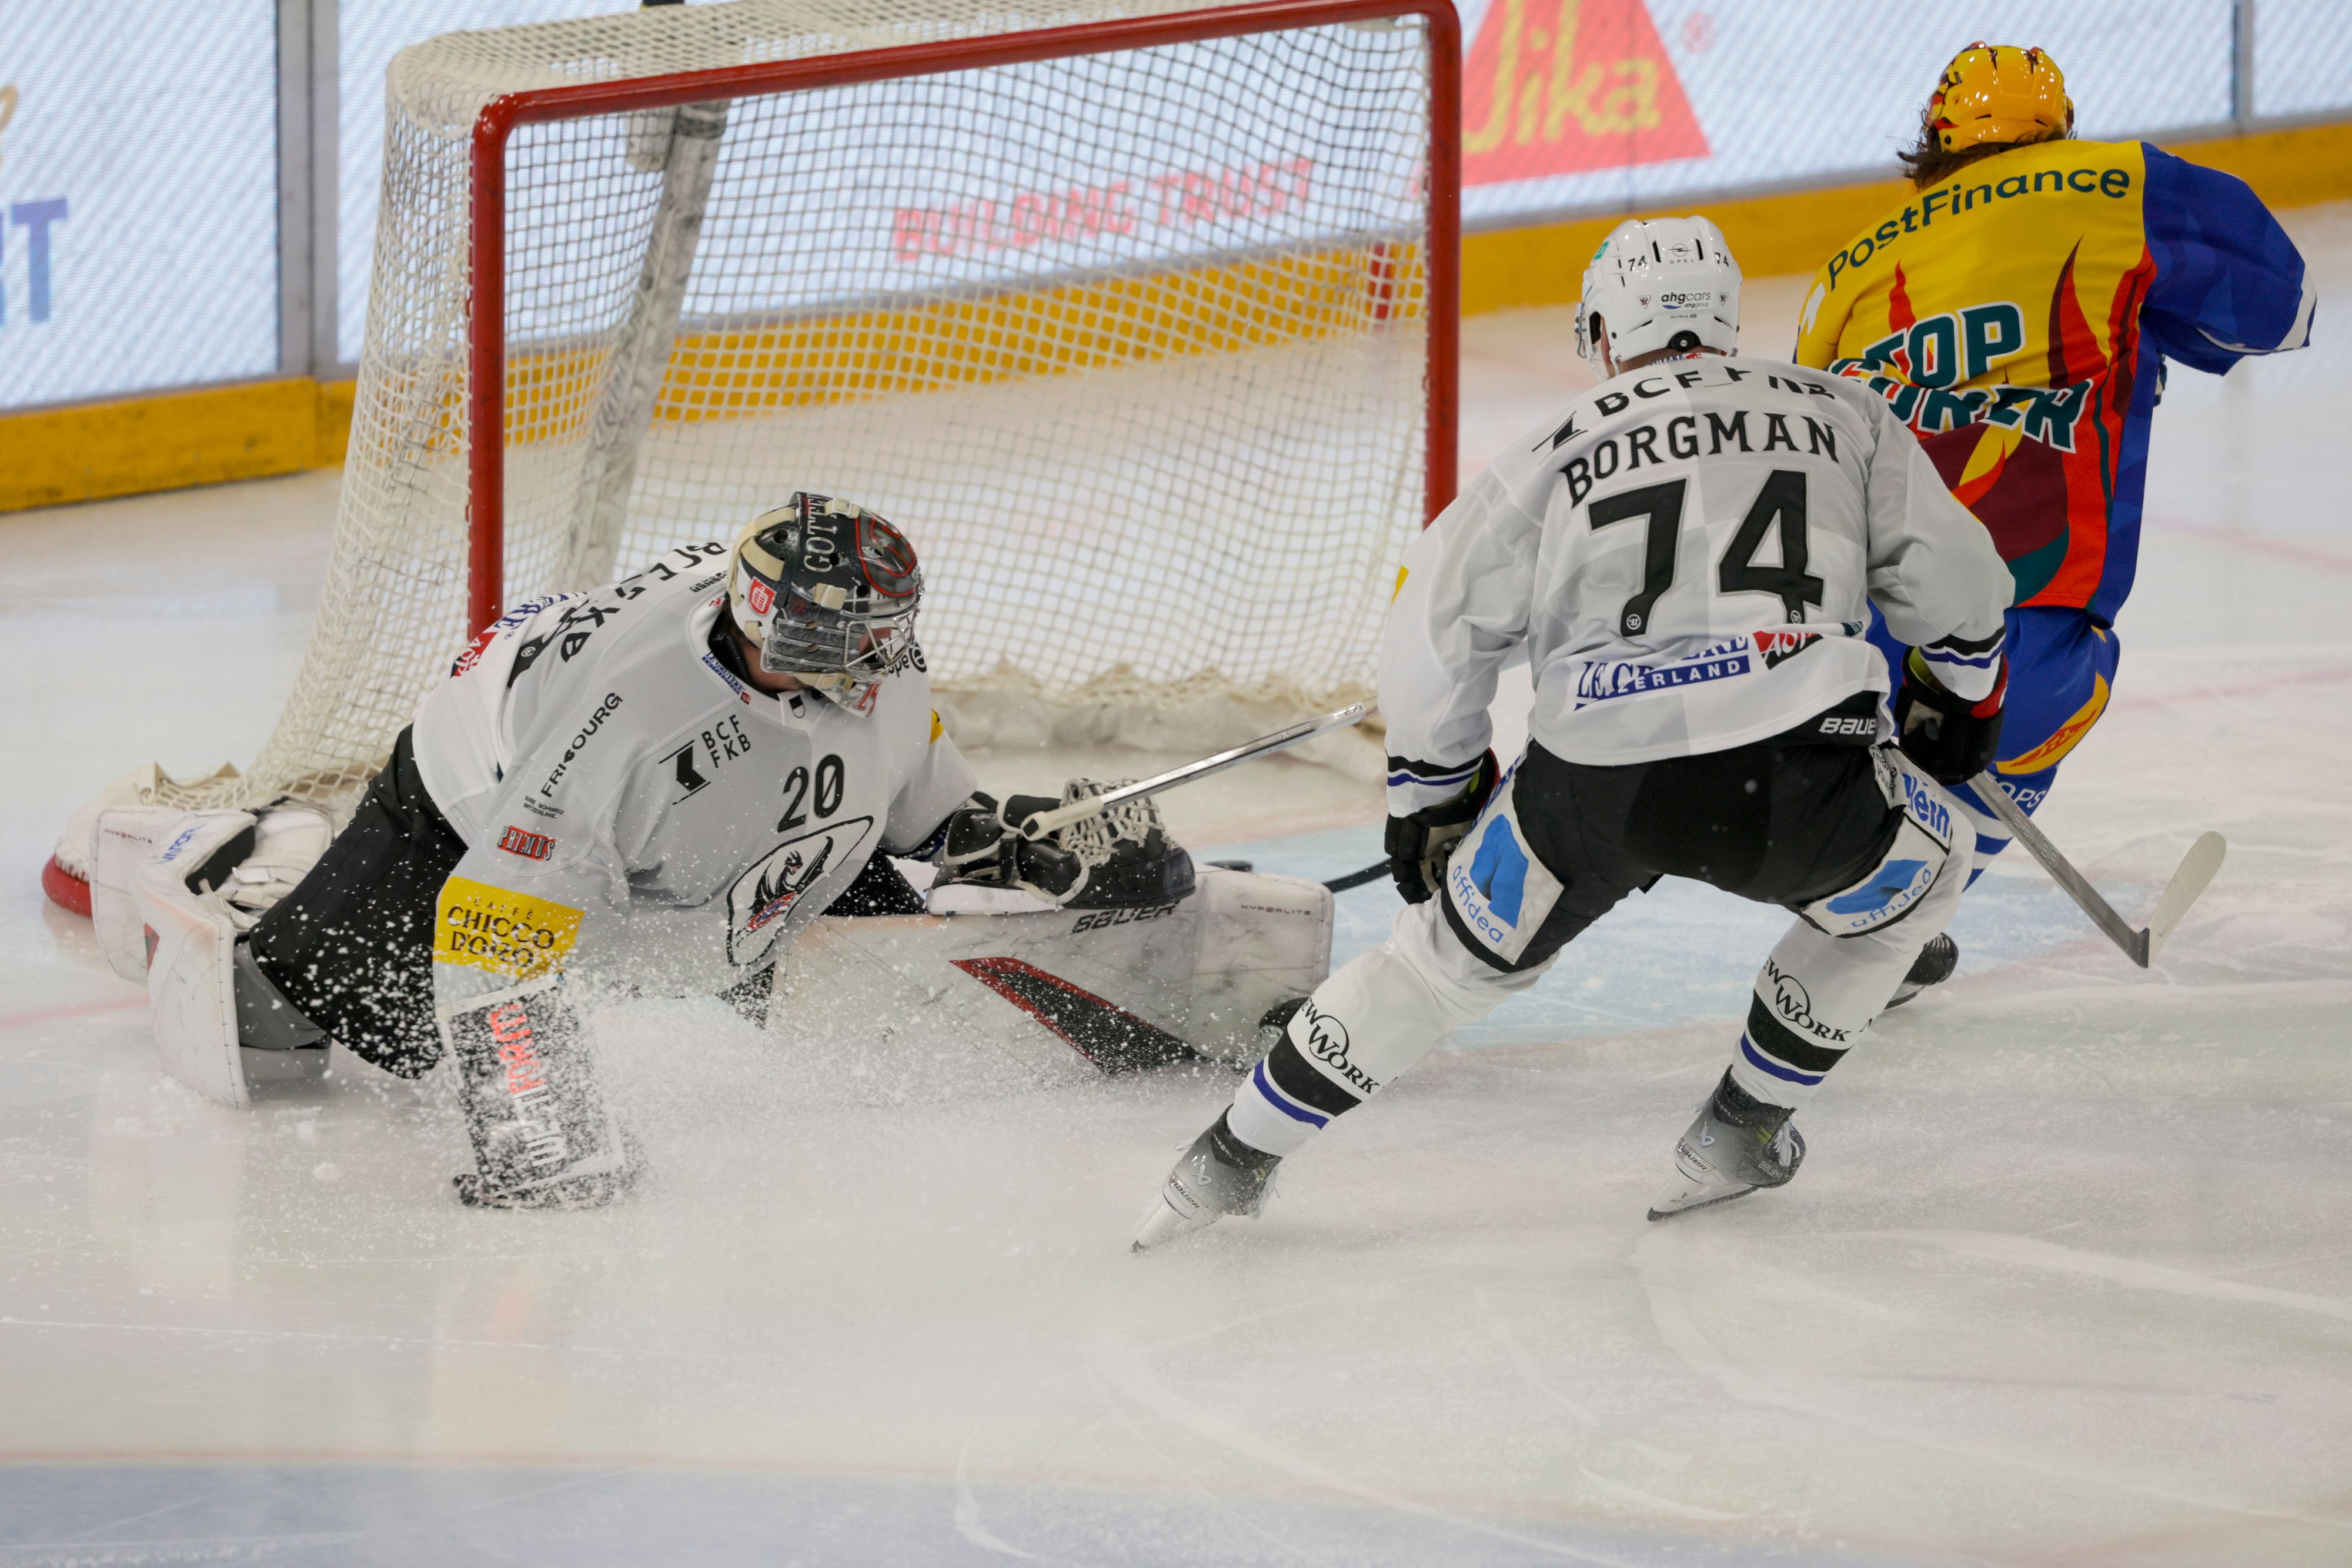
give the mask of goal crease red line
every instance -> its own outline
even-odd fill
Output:
[[[688,72],[633,82],[586,83],[501,95],[481,109],[473,130],[468,369],[468,631],[476,633],[497,620],[503,600],[505,152],[509,139],[519,125],[788,90],[816,89],[1276,31],[1283,27],[1417,16],[1427,23],[1430,73],[1425,513],[1432,519],[1454,496],[1456,458],[1461,53],[1458,17],[1450,0],[1257,0],[1231,7]]]

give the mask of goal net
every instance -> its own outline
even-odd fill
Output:
[[[1066,713],[1170,739],[1176,719],[1289,719],[1365,694],[1402,552],[1452,485],[1454,20],[1442,0],[1269,1],[1208,10],[1105,0],[743,0],[444,37],[402,53],[390,69],[384,172],[362,363],[329,580],[290,705],[236,795],[347,804],[474,629],[533,592],[598,586],[679,542],[722,538],[798,487],[851,497],[887,516],[914,540],[927,571],[920,642],[960,739],[1031,732]]]

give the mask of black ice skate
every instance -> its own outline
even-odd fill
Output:
[[[1956,970],[1958,954],[1956,940],[1948,933],[1938,933],[1920,952],[1886,1005],[1889,1009],[1911,1000],[1926,989],[1947,981]]]
[[[1727,1201],[1760,1188],[1782,1186],[1793,1176],[1805,1156],[1804,1140],[1790,1123],[1791,1110],[1757,1101],[1737,1086],[1727,1071],[1708,1102],[1675,1146],[1676,1184],[1648,1213],[1653,1221],[1691,1209]]]
[[[1260,1212],[1280,1156],[1253,1149],[1233,1134],[1223,1113],[1180,1158],[1131,1247],[1138,1252],[1204,1228],[1227,1214],[1254,1217]]]

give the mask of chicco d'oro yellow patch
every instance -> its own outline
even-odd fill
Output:
[[[454,875],[445,883],[437,903],[434,960],[464,965],[515,978],[533,978],[557,968],[575,944],[583,916],[578,909]]]

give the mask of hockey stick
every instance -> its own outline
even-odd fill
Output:
[[[1374,882],[1390,874],[1392,868],[1391,860],[1384,859],[1360,870],[1337,878],[1326,880],[1322,884],[1334,893],[1345,892]]]
[[[2218,872],[2226,854],[2226,841],[2219,832],[2208,831],[2198,839],[2172,875],[2145,928],[2134,929],[2071,863],[1987,771],[1969,783],[2072,900],[2138,966],[2145,968]]]
[[[1086,797],[1025,819],[1020,831],[1026,840],[1034,841],[1065,826],[1099,814],[1109,807],[1202,779],[1248,761],[1276,754],[1328,732],[1355,725],[1373,714],[1376,705],[1368,701],[1349,706],[1157,775],[1095,796]]]

